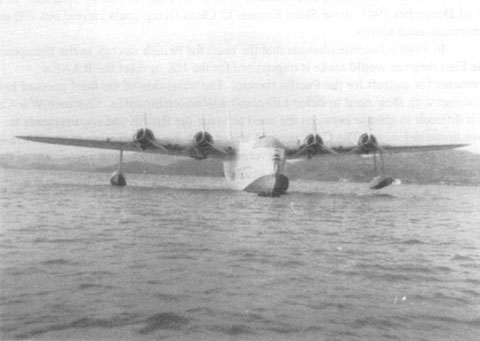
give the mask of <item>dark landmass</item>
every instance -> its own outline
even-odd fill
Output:
[[[395,178],[401,179],[403,183],[432,184],[480,185],[480,155],[472,154],[467,151],[443,151],[405,154],[385,155],[387,173]],[[348,156],[344,157],[324,156],[287,165],[288,173],[291,179],[298,179],[328,181],[370,182],[374,175],[373,166],[373,161],[371,157]],[[67,170],[91,172],[112,172],[116,169],[117,155],[113,154],[106,154],[64,157],[55,157],[44,155],[20,155],[6,154],[0,155],[0,167],[18,169]],[[178,159],[156,155],[136,154],[127,154],[123,169],[127,173],[154,174],[219,177],[223,176],[223,166],[221,161],[208,159],[201,161],[190,159]]]
[[[114,170],[118,161],[118,153],[99,153],[95,154],[87,153],[85,155],[65,156],[57,157],[49,155],[39,154],[26,154],[22,155],[6,154],[0,155],[0,167],[6,168],[25,169],[65,170],[92,172],[103,171],[99,168],[105,168],[105,171]],[[124,156],[125,160],[134,163],[149,165],[153,168],[157,168],[162,166],[171,164],[176,162],[177,160],[170,157],[148,154],[129,153]],[[143,170],[133,167],[131,173],[143,173]],[[103,167],[108,164],[110,167]]]
[[[104,172],[111,173],[117,168],[118,156],[116,153],[107,154],[64,157],[56,157],[40,154],[34,154],[20,155],[6,154],[0,155],[0,167],[4,168],[19,169],[62,170],[88,172]],[[223,176],[223,165],[221,161],[213,160],[204,160],[200,161],[192,159],[179,159],[175,158],[149,154],[132,153],[124,155],[123,171],[128,174],[153,174],[202,176],[219,177]]]
[[[451,150],[445,151],[414,153],[396,154],[385,155],[385,166],[387,175],[400,179],[403,183],[432,184],[480,185],[480,155],[473,154],[468,152]],[[311,180],[336,181],[370,182],[374,174],[372,157],[366,157],[350,156],[345,158],[331,157],[311,160],[300,164],[290,165],[289,170],[293,177]]]
[[[162,174],[167,175],[194,176],[223,177],[223,162],[216,160],[202,160],[202,161],[191,159],[184,160],[179,160],[169,165],[164,166],[150,163],[140,162],[142,161],[125,162],[123,166],[124,173]],[[102,172],[112,172],[117,168],[116,164],[105,167],[99,167],[95,169],[95,171]]]

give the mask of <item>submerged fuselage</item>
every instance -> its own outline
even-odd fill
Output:
[[[230,187],[237,190],[244,190],[250,192],[277,195],[285,193],[288,187],[288,179],[285,174],[286,166],[286,157],[285,148],[276,138],[264,136],[256,140],[248,142],[242,142],[238,144],[235,157],[233,159],[224,161],[224,173],[226,180]]]

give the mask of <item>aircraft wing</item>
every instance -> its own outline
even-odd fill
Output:
[[[113,150],[119,150],[137,152],[144,152],[168,155],[189,157],[206,158],[204,157],[198,157],[198,150],[193,142],[167,140],[159,139],[150,140],[145,142],[141,142],[130,140],[113,139],[109,138],[103,139],[89,139],[77,138],[55,137],[33,136],[15,136],[18,138],[31,141],[51,144],[72,146]],[[234,153],[234,149],[230,146],[224,143],[216,143],[208,148],[208,157],[214,158],[225,159],[231,157]]]
[[[380,150],[384,152],[393,153],[404,153],[419,152],[436,151],[441,150],[454,149],[467,146],[467,144],[446,144],[444,145],[413,145],[393,146],[383,145],[379,146]],[[355,153],[357,146],[352,147],[333,147],[332,149],[338,154],[348,154]],[[368,154],[364,153],[359,152],[356,154]]]
[[[328,148],[324,146],[318,148],[309,155],[305,150],[305,146],[301,146],[296,148],[287,148],[286,153],[289,159],[299,159],[306,156],[329,155],[333,156],[346,155],[365,155],[372,154],[372,151],[363,151],[357,146],[336,146]],[[465,144],[445,144],[443,145],[408,145],[396,146],[382,145],[378,146],[377,152],[396,153],[401,153],[422,152],[443,150],[461,148],[469,145]]]

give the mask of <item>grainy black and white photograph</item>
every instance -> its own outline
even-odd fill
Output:
[[[0,340],[480,340],[480,2],[465,0],[262,0],[0,0]]]

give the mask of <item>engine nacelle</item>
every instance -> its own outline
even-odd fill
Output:
[[[208,155],[211,150],[213,143],[213,138],[211,134],[202,130],[194,135],[193,141],[194,143],[194,152],[191,156],[196,159],[205,159]]]
[[[323,139],[317,134],[310,134],[308,135],[307,135],[304,141],[305,145],[309,146],[318,145],[323,145]]]
[[[304,140],[304,146],[306,147],[309,159],[312,155],[313,155],[317,154],[323,150],[324,143],[322,138],[317,134],[308,134]]]
[[[144,129],[142,128],[137,130],[133,137],[133,141],[139,144],[143,151],[151,145],[151,141],[155,140],[154,134],[151,129],[146,128]]]
[[[369,153],[378,150],[378,143],[376,138],[373,134],[369,134],[365,133],[359,136],[358,142],[359,152],[362,153]]]

